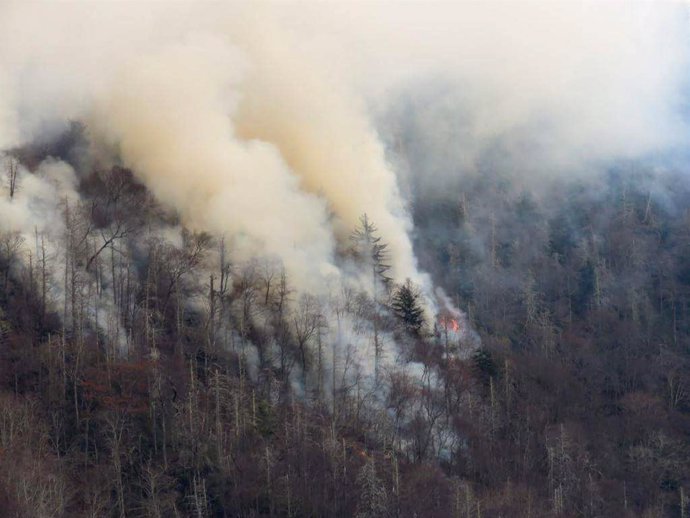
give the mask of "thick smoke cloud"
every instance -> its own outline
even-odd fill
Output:
[[[96,132],[111,140],[125,164],[137,171],[156,197],[177,209],[187,225],[234,239],[233,244],[248,259],[257,253],[280,256],[297,284],[312,289],[311,280],[320,279],[336,269],[332,264],[333,241],[328,227],[325,201],[301,190],[297,178],[288,167],[276,147],[268,141],[238,139],[233,123],[233,89],[244,68],[243,58],[221,40],[201,39],[167,47],[163,51],[131,60],[115,78],[111,89],[92,117]]]
[[[9,31],[36,32],[40,41],[15,41],[5,50],[3,64],[19,102],[5,97],[2,145],[8,147],[60,129],[71,117],[84,120],[99,150],[108,149],[111,155],[136,171],[158,199],[179,211],[187,225],[229,237],[242,259],[259,253],[281,257],[297,285],[313,290],[334,272],[335,235],[343,242],[361,214],[367,212],[390,244],[393,272],[397,279],[425,280],[417,271],[408,234],[409,223],[397,191],[394,171],[385,163],[384,150],[359,100],[346,85],[326,76],[315,61],[310,63],[268,14],[259,16],[242,8],[208,7],[221,14],[221,22],[205,20],[204,12],[183,4],[168,12],[147,4],[134,9],[148,13],[143,22],[132,22],[133,13],[107,4],[101,12],[99,4],[93,14],[86,5],[71,5],[62,13],[49,4],[50,25],[42,26],[31,9],[16,5],[9,7]],[[72,27],[77,32],[63,33],[65,27]],[[40,85],[23,90],[21,84]]]
[[[393,276],[397,279],[413,278],[417,282],[425,283],[417,272],[409,236],[410,226],[398,189],[394,171],[386,161],[384,148],[364,110],[362,102],[350,91],[351,85],[342,80],[333,80],[333,74],[327,74],[328,66],[304,52],[286,34],[278,38],[261,38],[250,43],[252,68],[247,83],[250,87],[244,92],[239,108],[238,127],[240,134],[246,138],[270,142],[275,145],[300,180],[302,187],[307,191],[324,197],[335,214],[335,232],[341,239],[345,239],[365,212],[375,224],[389,246]],[[272,34],[282,34],[277,28]]]
[[[383,94],[394,100],[385,103],[392,112],[414,117],[424,130],[425,146],[437,153],[453,152],[458,160],[470,166],[498,144],[512,167],[557,171],[572,170],[607,161],[663,153],[684,145],[688,137],[687,112],[687,76],[690,54],[690,30],[687,3],[653,2],[484,2],[424,7],[413,4],[380,4],[352,14],[348,23],[359,28],[352,43],[359,55],[369,57],[362,66],[373,73],[358,75],[374,100],[381,102]],[[405,132],[405,126],[389,127],[389,131]]]
[[[68,3],[5,3],[0,9],[0,148],[6,149],[61,130],[70,119],[84,120],[101,158],[115,159],[134,169],[159,200],[178,210],[187,225],[228,236],[241,256],[263,254],[281,257],[297,283],[310,290],[335,272],[335,250],[365,211],[391,246],[393,273],[398,280],[410,277],[424,285],[427,277],[418,271],[410,240],[411,225],[382,141],[397,141],[386,134],[381,140],[373,120],[384,120],[378,131],[403,136],[413,123],[425,161],[413,164],[410,173],[422,182],[443,184],[460,170],[475,170],[488,153],[498,148],[501,165],[527,172],[570,171],[615,158],[632,158],[677,149],[688,135],[682,113],[688,56],[688,24],[684,6],[659,4],[518,3],[416,4],[412,3],[168,4]]]

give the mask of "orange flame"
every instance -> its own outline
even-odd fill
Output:
[[[440,320],[441,325],[448,331],[456,332],[456,333],[460,330],[460,326],[459,321],[455,319],[450,317],[442,317]]]

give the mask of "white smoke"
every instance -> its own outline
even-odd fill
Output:
[[[245,259],[257,254],[279,255],[299,286],[314,289],[318,285],[310,281],[321,279],[335,269],[332,265],[333,241],[327,225],[326,202],[300,189],[296,178],[274,145],[268,142],[238,138],[233,123],[237,95],[234,90],[244,67],[242,57],[222,40],[204,38],[166,47],[163,51],[131,60],[115,78],[111,88],[93,116],[92,129],[112,141],[124,163],[138,173],[157,198],[177,209],[188,226],[235,238],[233,244]]]
[[[85,121],[93,140],[137,173],[159,200],[180,212],[186,225],[228,237],[241,260],[255,254],[280,256],[297,284],[313,291],[336,272],[334,254],[362,213],[367,213],[391,248],[392,273],[400,282],[409,276],[431,293],[427,276],[418,271],[410,240],[411,224],[371,116],[388,95],[423,79],[450,83],[449,105],[460,104],[464,110],[439,110],[424,122],[429,143],[442,155],[450,149],[470,166],[497,138],[506,143],[508,161],[533,166],[567,168],[620,156],[631,157],[674,149],[688,133],[681,113],[685,72],[688,64],[687,21],[683,7],[654,4],[446,3],[442,4],[321,2],[292,4],[135,3],[10,3],[0,5],[0,148],[7,148],[62,129],[71,118]],[[465,118],[462,139],[448,129],[460,111]],[[439,179],[432,167],[411,174]]]
[[[60,282],[64,275],[65,262],[62,244],[65,233],[64,209],[66,204],[77,205],[80,196],[76,190],[77,177],[71,166],[61,161],[49,158],[44,161],[31,173],[21,166],[18,167],[15,193],[11,198],[8,183],[4,175],[10,159],[6,157],[0,157],[0,170],[2,174],[2,185],[0,189],[0,235],[3,241],[8,243],[12,242],[17,245],[11,264],[14,269],[33,267],[33,277],[39,278],[41,269],[47,266],[46,287],[46,295],[49,303],[53,298],[64,299],[64,285]],[[41,264],[45,258],[46,264]]]

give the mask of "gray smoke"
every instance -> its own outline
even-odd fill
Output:
[[[7,149],[63,130],[71,119],[85,121],[99,159],[119,161],[135,171],[159,200],[178,211],[187,226],[227,236],[240,260],[257,254],[280,257],[298,286],[316,291],[328,277],[339,276],[334,252],[365,211],[390,245],[393,274],[398,281],[410,277],[432,294],[427,276],[418,269],[410,241],[411,222],[383,143],[403,139],[412,120],[420,137],[413,144],[424,150],[424,161],[412,164],[409,172],[419,183],[442,184],[462,171],[477,170],[488,154],[501,164],[532,175],[554,170],[572,172],[606,160],[637,157],[679,149],[688,133],[682,111],[688,56],[687,12],[682,4],[566,3],[353,3],[347,2],[202,4],[4,2],[0,8],[0,148]],[[392,114],[378,130],[374,122],[382,110]]]

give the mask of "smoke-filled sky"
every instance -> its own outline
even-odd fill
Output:
[[[85,123],[96,160],[121,162],[132,169],[160,201],[177,210],[187,225],[229,237],[240,258],[260,254],[280,256],[297,284],[310,289],[338,271],[335,251],[363,213],[367,213],[391,248],[394,277],[425,283],[426,276],[418,271],[410,240],[411,224],[385,142],[407,130],[401,126],[414,119],[427,163],[416,163],[411,173],[423,180],[443,183],[447,175],[473,169],[489,150],[501,147],[502,164],[524,171],[570,172],[612,160],[639,158],[681,151],[689,134],[686,112],[690,33],[687,5],[656,2],[478,2],[474,3],[386,2],[213,3],[209,2],[21,2],[0,2],[0,150],[52,137],[74,120]],[[450,158],[459,168],[439,167]]]

